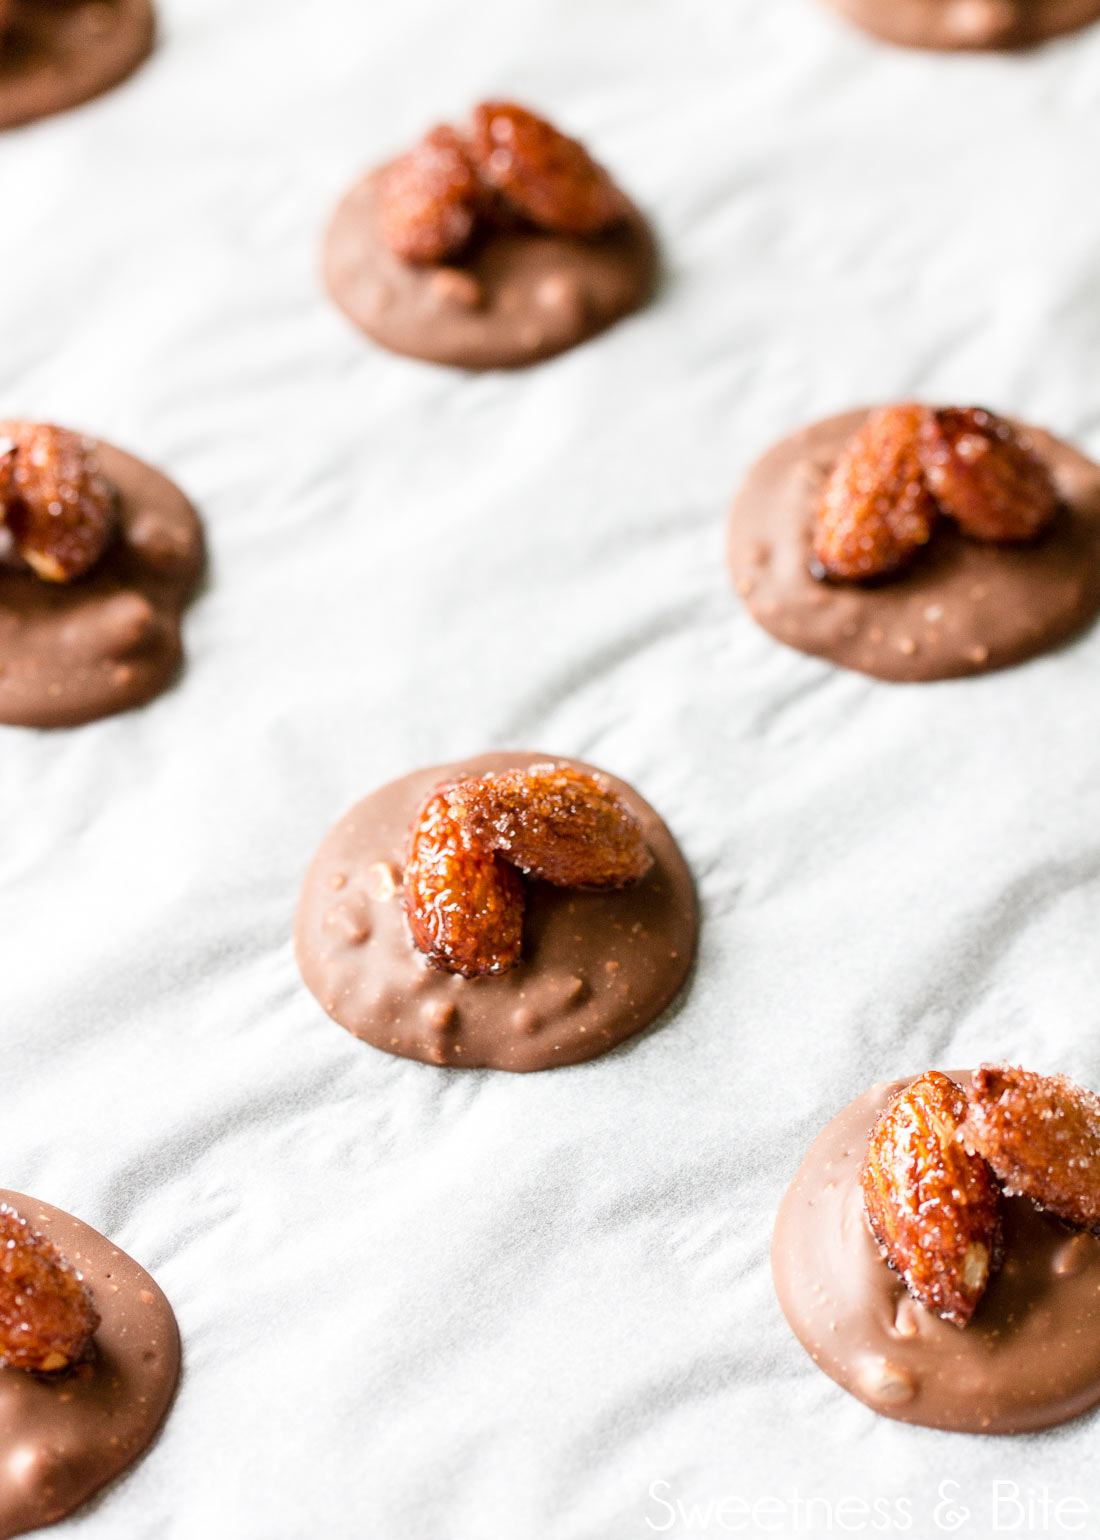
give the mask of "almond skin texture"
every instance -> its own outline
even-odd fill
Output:
[[[404,875],[405,907],[414,943],[436,968],[470,978],[505,973],[520,961],[525,901],[520,875],[480,842],[455,819],[444,787],[428,799],[413,825]]]
[[[378,206],[382,237],[399,260],[415,264],[440,263],[458,256],[467,246],[475,229],[482,197],[480,183],[460,137],[451,127],[439,126],[427,134],[415,147],[381,171],[378,184]]]
[[[969,1110],[961,1134],[967,1146],[987,1161],[1007,1192],[1030,1197],[1036,1204],[1069,1223],[1100,1234],[1100,1098],[1062,1075],[1045,1076],[1008,1065],[982,1065],[973,1073],[969,1096]]]
[[[912,1296],[928,1310],[963,1328],[970,1320],[1000,1256],[1000,1225],[997,1188],[986,1165],[959,1142],[958,1132],[967,1112],[967,1097],[958,1085],[940,1072],[931,1070],[897,1093],[887,1105],[872,1131],[860,1180],[869,1224],[887,1262],[902,1276]]]
[[[627,201],[606,172],[580,143],[562,134],[548,122],[515,103],[492,101],[480,104],[473,112],[470,137],[470,154],[481,178],[535,225],[552,232],[581,237],[597,235],[624,217],[628,210]]]
[[[811,567],[815,575],[857,582],[887,577],[904,567],[931,538],[937,517],[937,507],[927,485],[916,445],[930,415],[926,408],[912,403],[874,410],[839,459],[825,485],[814,519]]]
[[[638,820],[603,778],[566,766],[549,763],[456,783],[447,796],[454,818],[482,844],[531,876],[561,887],[597,889],[620,888],[641,879],[653,863]]]
[[[93,442],[69,430],[42,424],[9,421],[0,423],[0,494],[4,521],[12,535],[18,555],[45,581],[64,583],[80,577],[99,560],[114,533],[117,495],[100,471]]]
[[[22,1216],[7,1204],[0,1204],[0,1363],[5,1367],[50,1374],[70,1367],[84,1357],[100,1319],[79,1276],[53,1244],[34,1231]]]
[[[1049,525],[1059,506],[1059,495],[1049,471],[1022,433],[1006,420],[981,408],[948,408],[929,413],[920,433],[919,452],[927,483],[944,513],[955,520],[965,535],[981,541],[1016,543],[1032,540]]]

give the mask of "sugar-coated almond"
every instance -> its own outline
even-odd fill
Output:
[[[967,1096],[953,1080],[938,1071],[929,1071],[892,1096],[873,1129],[860,1179],[868,1222],[887,1262],[902,1276],[911,1294],[922,1306],[961,1327],[970,1321],[1000,1256],[1000,1224],[997,1189],[985,1161],[965,1148],[957,1136],[967,1112]]]
[[[525,902],[521,879],[515,870],[481,842],[455,817],[445,788],[434,793],[423,806],[412,828],[404,874],[405,906],[414,943],[436,968],[469,977],[501,974],[513,968],[520,960]]]
[[[68,1368],[84,1357],[100,1320],[83,1280],[53,1244],[32,1228],[26,1219],[6,1203],[0,1205],[0,1363],[5,1367],[48,1374]]]
[[[1071,1224],[1100,1233],[1100,1098],[1063,1075],[1043,1075],[1006,1064],[985,1064],[973,1073],[969,1094],[969,1106],[962,1133],[968,1147],[984,1158],[1008,1192],[1025,1195],[1042,1207]]]
[[[458,782],[447,795],[453,816],[481,843],[527,874],[559,886],[594,889],[623,887],[642,878],[653,863],[638,819],[604,777],[566,765],[547,763]]]

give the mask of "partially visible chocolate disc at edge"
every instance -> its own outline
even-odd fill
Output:
[[[894,44],[937,50],[1010,49],[1031,47],[1100,19],[1100,0],[826,0],[827,4],[870,33]]]
[[[79,724],[143,704],[166,688],[177,673],[182,659],[180,615],[196,588],[204,566],[204,541],[198,517],[183,493],[161,473],[108,444],[96,444],[101,471],[119,490],[119,530],[104,556],[87,575],[67,584],[45,582],[29,571],[0,566],[0,723],[51,728]]]
[[[592,768],[557,756],[498,752],[416,772],[383,787],[356,805],[325,838],[307,874],[297,916],[294,945],[304,981],[331,1017],[357,1037],[393,1054],[440,1065],[534,1071],[596,1058],[649,1025],[681,990],[695,953],[698,911],[691,876],[672,836],[657,814],[630,787],[612,777],[606,777],[640,820],[655,863],[647,876],[632,887],[606,892],[578,891],[529,882],[522,962],[505,976],[470,979],[435,970],[413,944],[404,909],[401,879],[410,827],[427,796],[439,785],[461,778],[549,761]]]
[[[809,569],[814,511],[829,472],[868,414],[857,410],[810,426],[778,444],[752,468],[734,502],[729,520],[728,559],[733,580],[754,619],[775,638],[805,652],[885,680],[921,682],[976,674],[1018,663],[1047,651],[1082,631],[1100,612],[1100,467],[1041,429],[1025,429],[1051,470],[1064,502],[1052,527],[1035,543],[1016,546],[987,544],[963,537],[945,518],[929,544],[899,576],[873,584],[815,580]]]
[[[364,333],[392,352],[472,370],[519,367],[550,357],[596,335],[646,302],[654,286],[657,264],[655,244],[643,216],[634,209],[607,233],[585,239],[538,232],[493,232],[477,237],[470,253],[454,265],[420,265],[403,262],[392,254],[379,232],[376,208],[376,172],[357,183],[340,203],[324,240],[323,275],[332,299]]]
[[[179,1335],[172,1309],[156,1282],[136,1262],[83,1222],[47,1204],[18,1193],[0,1190],[0,1199],[18,1211],[32,1227],[53,1242],[83,1276],[101,1320],[89,1359],[62,1377],[46,1376],[0,1367],[0,1540],[52,1523],[68,1515],[136,1460],[152,1441],[172,1401],[181,1367]]]
[[[16,126],[72,107],[102,93],[123,81],[149,54],[154,44],[155,22],[152,0],[15,0],[10,9],[10,21],[0,36],[0,129]]]
[[[874,1086],[830,1122],[811,1147],[781,1205],[772,1244],[772,1270],[778,1298],[792,1330],[819,1368],[875,1411],[898,1420],[950,1431],[997,1434],[1028,1432],[1060,1424],[1100,1404],[1100,1238],[1074,1230],[1020,1197],[1003,1197],[1004,1264],[991,1281],[969,1325],[962,1329],[924,1309],[910,1297],[901,1277],[884,1262],[866,1222],[859,1179],[871,1129],[888,1100],[913,1078]],[[951,1072],[960,1085],[968,1082],[967,1073]]]

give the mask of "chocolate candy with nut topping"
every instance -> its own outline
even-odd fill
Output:
[[[23,564],[0,563],[0,722],[33,727],[72,726],[143,704],[168,686],[182,663],[181,616],[201,577],[205,560],[203,535],[198,517],[183,493],[161,473],[115,447],[96,441],[92,445],[98,471],[112,490],[113,538],[90,570],[68,582],[46,582]]]
[[[0,1204],[8,1205],[79,1275],[97,1324],[84,1354],[70,1369],[41,1374],[10,1366],[0,1368],[0,1540],[19,1535],[64,1518],[134,1462],[150,1445],[172,1401],[180,1368],[179,1335],[171,1307],[155,1281],[136,1262],[85,1223],[39,1200],[14,1192],[0,1190]]]
[[[327,1013],[356,1037],[388,1052],[438,1065],[534,1071],[595,1058],[651,1024],[680,991],[690,968],[696,945],[697,909],[691,876],[667,827],[635,791],[612,776],[605,779],[637,820],[654,863],[640,880],[628,887],[592,893],[528,881],[522,958],[501,976],[466,978],[434,968],[410,935],[401,883],[410,828],[427,798],[440,788],[474,777],[547,763],[546,754],[497,753],[415,772],[377,790],[354,807],[327,835],[306,874],[295,927],[295,952],[304,980]],[[554,762],[592,773],[592,767],[556,758]]]
[[[1076,1232],[1023,1197],[1001,1197],[1004,1258],[967,1325],[961,1329],[913,1300],[901,1276],[884,1262],[866,1219],[860,1176],[871,1129],[892,1098],[911,1081],[875,1085],[831,1121],[811,1147],[780,1206],[772,1244],[772,1270],[779,1301],[790,1326],[816,1366],[877,1413],[906,1422],[967,1433],[1019,1433],[1055,1426],[1100,1404],[1100,1240],[1085,1232]],[[968,1074],[953,1072],[951,1078],[965,1088]]]
[[[898,574],[875,586],[819,581],[811,572],[814,518],[825,484],[842,453],[870,416],[867,410],[847,413],[803,429],[775,446],[749,472],[730,510],[727,553],[731,576],[753,619],[774,637],[799,650],[885,680],[919,682],[977,674],[1023,662],[1074,637],[1100,613],[1100,467],[1063,442],[1033,427],[1024,430],[1052,476],[1061,501],[1050,527],[1031,543],[1017,546],[986,544],[966,537],[945,517],[928,545]]]
[[[450,130],[446,157],[415,150],[363,177],[341,201],[324,240],[324,280],[332,298],[362,332],[393,352],[466,369],[515,368],[548,358],[594,336],[645,304],[655,284],[658,254],[644,217],[582,148],[527,111],[509,103],[487,103],[476,111],[472,133]],[[480,173],[482,196],[475,203],[462,162],[468,155]],[[441,261],[421,260],[437,251]]]

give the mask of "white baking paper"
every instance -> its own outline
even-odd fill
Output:
[[[212,548],[210,582],[186,620],[188,666],[179,686],[145,710],[69,732],[0,731],[1,1180],[71,1210],[153,1270],[177,1309],[186,1373],[164,1433],[146,1459],[62,1532],[88,1540],[630,1540],[662,1535],[893,1533],[987,1535],[1014,1515],[1004,1483],[1090,1504],[1085,1533],[1097,1530],[1096,1419],[1014,1441],[943,1435],[878,1418],[819,1374],[785,1326],[772,1293],[767,1252],[778,1199],[821,1124],[875,1079],[1003,1055],[1099,1085],[1100,632],[1025,667],[968,682],[890,687],[787,651],[755,627],[729,587],[722,558],[725,506],[751,459],[797,425],[854,404],[906,396],[988,402],[1100,452],[1100,28],[1020,58],[923,56],[877,46],[808,0],[162,0],[163,39],[149,66],[107,99],[0,140],[0,410],[85,427],[162,466],[202,509]],[[692,986],[658,1028],[598,1062],[536,1076],[447,1071],[385,1057],[337,1029],[300,984],[288,939],[302,873],[324,832],[359,795],[411,768],[504,746],[583,756],[630,780],[667,818],[697,875],[705,921]],[[653,216],[666,254],[665,287],[650,310],[568,356],[524,372],[473,377],[388,356],[357,335],[320,292],[319,239],[333,202],[360,170],[487,94],[515,95],[584,137]]]

